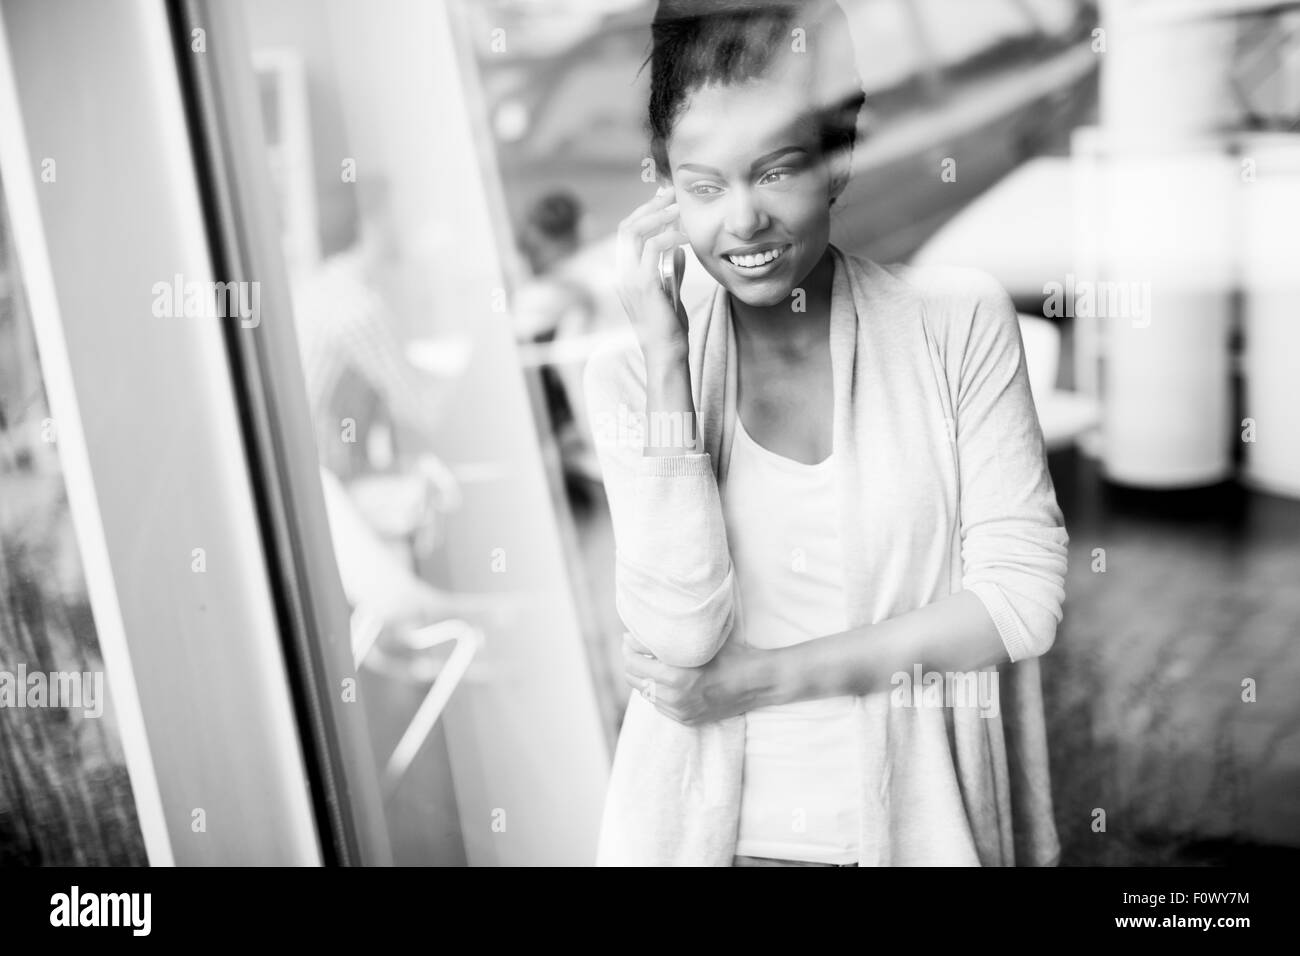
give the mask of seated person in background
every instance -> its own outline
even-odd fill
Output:
[[[326,257],[316,270],[295,283],[294,304],[301,357],[321,461],[346,484],[361,474],[391,468],[399,450],[432,453],[428,429],[440,415],[447,386],[419,371],[407,359],[395,332],[399,321],[379,291],[382,268],[398,257],[399,242],[383,180],[355,187],[367,203],[365,215],[344,216],[356,220],[352,243]]]
[[[454,479],[432,450],[430,432],[446,401],[447,386],[410,365],[395,334],[396,317],[378,290],[380,269],[396,259],[399,246],[385,182],[375,179],[360,189],[367,215],[345,215],[353,241],[327,257],[316,270],[295,283],[294,308],[301,357],[338,564],[348,598],[391,625],[417,625],[483,610],[485,596],[453,595],[427,584],[413,572],[413,552],[428,553],[436,542],[438,513],[454,507],[460,495]]]
[[[516,292],[514,308],[516,334],[520,342],[548,343],[583,334],[589,330],[597,307],[585,276],[571,266],[581,245],[580,228],[582,209],[578,199],[565,190],[544,195],[531,206],[519,231],[519,246],[534,276]],[[586,446],[577,419],[582,410],[574,407],[565,378],[581,372],[569,365],[544,364],[540,372],[551,426],[566,460]]]

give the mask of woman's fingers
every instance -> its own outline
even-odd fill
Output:
[[[673,189],[669,186],[660,188],[652,198],[636,208],[620,222],[619,228],[631,223],[655,210],[673,203],[675,196]]]
[[[656,207],[666,205],[674,201],[675,191],[671,184],[659,186],[653,196],[635,209],[629,215],[625,220],[630,220],[643,213]]]
[[[661,186],[655,196],[635,209],[618,224],[618,235],[627,241],[630,252],[634,253],[630,261],[638,261],[640,257],[640,245],[646,236],[660,229],[675,217],[677,205],[675,201],[675,193],[671,185]]]
[[[643,268],[654,268],[658,275],[658,262],[661,255],[669,252],[688,241],[684,233],[674,227],[664,231],[659,234],[648,239],[644,243],[641,263]]]
[[[652,657],[647,656],[629,649],[625,643],[623,651],[623,658],[625,674],[630,681],[635,680],[643,681],[648,680],[661,684],[667,685],[675,679],[675,669]]]
[[[678,683],[682,675],[681,670],[661,662],[650,653],[649,649],[629,633],[625,633],[622,646],[625,683],[652,704],[663,714],[679,721],[686,719],[680,708],[680,690]]]
[[[632,650],[637,653],[653,657],[654,655],[650,648],[645,645],[629,632],[625,632],[623,636],[623,648]]]
[[[616,245],[617,291],[643,351],[682,344],[685,340],[687,325],[684,312],[678,309],[675,313],[664,291],[660,271],[660,257],[689,241],[678,224],[679,211],[672,188],[665,188],[649,201],[640,206],[620,224]]]
[[[674,204],[654,212],[630,223],[625,227],[623,238],[630,263],[644,263],[644,253],[646,245],[654,238],[668,231],[677,232],[678,207]]]
[[[657,692],[658,686],[653,679],[645,678],[635,678],[630,675],[625,675],[625,683],[632,689],[653,703],[657,703]]]
[[[618,235],[632,242],[642,239],[647,233],[662,227],[666,223],[671,221],[677,214],[677,204],[669,200],[667,194],[657,197],[637,208],[618,225]]]
[[[635,678],[645,678],[657,680],[666,680],[672,675],[668,666],[653,658],[625,651],[623,656],[623,660],[625,673]]]

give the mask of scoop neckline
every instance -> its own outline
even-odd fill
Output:
[[[816,463],[807,463],[782,455],[767,448],[757,441],[746,428],[740,415],[737,410],[736,419],[737,433],[752,447],[764,456],[788,469],[809,472],[815,472],[823,469],[831,463],[835,454],[834,450],[825,458],[821,461]]]

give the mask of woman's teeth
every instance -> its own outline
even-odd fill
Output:
[[[770,250],[763,253],[741,256],[727,255],[728,260],[733,264],[742,268],[755,268],[766,264],[780,257],[784,251],[784,247],[778,249]]]

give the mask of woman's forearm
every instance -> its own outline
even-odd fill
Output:
[[[911,674],[917,664],[925,671],[964,672],[1009,660],[1006,648],[992,619],[979,597],[966,590],[889,620],[770,651],[762,655],[754,683],[759,688],[760,706],[843,695],[860,695],[889,690],[893,676],[901,672]]]
[[[679,349],[672,348],[646,355],[646,402],[644,454],[648,456],[666,456],[696,453],[703,449],[697,433],[696,418],[685,346]]]

